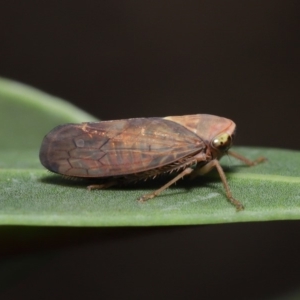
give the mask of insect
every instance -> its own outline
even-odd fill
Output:
[[[99,184],[87,186],[89,190],[109,187],[115,185],[151,178],[163,173],[176,173],[176,176],[156,191],[142,196],[137,200],[145,201],[159,195],[163,191],[183,177],[189,175],[193,177],[207,173],[212,169],[216,168],[223,183],[228,200],[235,206],[238,211],[244,209],[243,205],[233,197],[219,160],[224,154],[230,155],[251,166],[266,160],[262,157],[252,161],[230,150],[236,127],[234,122],[226,118],[204,114],[195,115],[173,116],[161,118],[137,118],[96,122],[87,122],[79,124],[67,124],[56,127],[45,136],[40,149],[40,160],[43,166],[53,172],[70,177],[89,178],[100,180]]]

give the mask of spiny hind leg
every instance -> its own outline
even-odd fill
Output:
[[[143,196],[138,199],[139,202],[144,202],[157,196],[162,192],[180,179],[187,175],[191,174],[194,170],[191,168],[189,167],[185,169],[179,174],[174,178],[157,190],[151,193],[143,195]]]

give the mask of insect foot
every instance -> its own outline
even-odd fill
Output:
[[[91,185],[87,186],[87,189],[90,191],[98,189],[102,189],[106,187],[102,184],[97,185],[99,184],[95,185]]]
[[[153,193],[149,193],[151,194],[146,194],[142,196],[138,199],[138,202],[142,202],[141,203],[145,202],[150,199],[154,198],[156,195]]]
[[[227,198],[229,199],[229,201],[235,206],[237,211],[241,211],[244,210],[244,206],[237,200],[231,196]]]

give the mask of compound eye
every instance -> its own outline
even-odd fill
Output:
[[[212,143],[212,147],[213,147],[223,152],[225,152],[231,147],[232,143],[232,137],[227,133],[222,133],[213,139]]]

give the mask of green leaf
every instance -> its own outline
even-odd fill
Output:
[[[237,212],[227,200],[222,184],[215,171],[207,176],[192,180],[185,179],[176,185],[163,192],[160,196],[145,203],[140,203],[135,200],[142,195],[159,187],[169,179],[164,177],[157,180],[142,182],[132,186],[103,190],[87,191],[86,182],[68,180],[47,171],[40,165],[38,157],[39,147],[44,135],[54,127],[62,123],[92,121],[96,119],[64,101],[22,84],[5,79],[0,79],[0,118],[1,132],[0,167],[0,224],[82,226],[138,226],[163,225],[199,224],[292,219],[300,219],[300,153],[295,151],[260,148],[235,148],[235,150],[251,159],[262,155],[267,157],[268,161],[260,165],[250,168],[233,159],[223,158],[222,161],[233,195],[245,205],[245,211]]]

